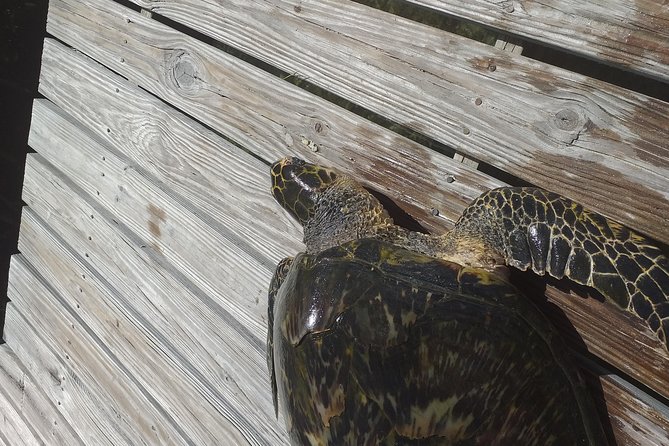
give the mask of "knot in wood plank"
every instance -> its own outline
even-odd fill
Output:
[[[591,122],[584,110],[577,110],[570,108],[564,108],[551,115],[548,121],[548,133],[552,138],[568,147],[573,145],[583,133],[588,131],[588,127]]]
[[[199,74],[203,72],[203,66],[199,59],[195,57],[192,53],[182,49],[176,49],[170,53],[166,66],[166,77],[171,87],[182,94],[191,95],[201,89],[202,76]]]
[[[580,116],[576,111],[569,109],[564,109],[557,112],[554,117],[553,121],[557,128],[561,130],[570,131],[574,130],[578,128],[581,122]]]

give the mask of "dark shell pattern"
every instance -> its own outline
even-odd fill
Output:
[[[316,255],[301,254],[292,262],[276,298],[274,336],[274,354],[280,403],[294,444],[373,445],[487,444],[562,445],[595,444],[588,439],[599,434],[597,415],[584,395],[583,383],[574,371],[553,328],[531,302],[498,276],[417,254],[380,241],[367,239],[347,243]]]

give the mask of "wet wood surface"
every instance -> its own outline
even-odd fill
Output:
[[[267,287],[277,261],[302,249],[300,228],[274,203],[269,193],[268,163],[286,155],[296,155],[348,171],[398,204],[427,230],[447,231],[467,203],[482,192],[504,182],[349,112],[165,24],[114,2],[53,0],[49,17],[49,32],[66,44],[46,39],[39,91],[47,98],[35,101],[29,145],[38,153],[27,156],[20,251],[12,263],[4,352],[0,349],[0,382],[34,382],[37,388],[25,387],[45,409],[38,427],[30,427],[35,410],[17,404],[21,385],[13,383],[12,393],[0,391],[0,408],[11,407],[0,442],[12,444],[7,435],[40,441],[51,422],[64,428],[52,430],[58,444],[285,444],[284,420],[274,418],[265,359]],[[551,282],[545,291],[532,292],[580,354],[594,354],[613,366],[585,366],[592,374],[593,388],[601,388],[600,406],[617,444],[666,445],[669,431],[666,397],[669,393],[669,356],[642,323],[582,293]],[[193,10],[196,0],[187,0],[178,14],[185,23],[197,16],[216,39],[233,29],[211,21],[212,13]],[[371,70],[358,89],[399,88],[395,80],[405,75],[404,62],[386,66],[388,77],[382,83]],[[354,32],[350,3],[343,2],[341,17],[325,16],[342,37]],[[314,20],[329,2],[301,2],[301,9],[271,10]],[[609,90],[597,93],[596,101],[632,104],[641,96]],[[426,98],[420,89],[404,89],[406,103],[417,105]],[[565,189],[569,181],[545,171],[547,183]],[[161,14],[175,7],[172,2],[151,2],[150,8]],[[357,64],[352,54],[339,61],[342,75]],[[406,24],[408,35],[419,45],[422,28]],[[363,7],[372,25],[388,16]],[[595,180],[578,192],[593,202],[599,196],[589,196]],[[326,31],[334,54],[341,42]],[[259,2],[248,7],[260,8],[284,2]],[[429,122],[427,113],[417,112],[415,120]],[[664,106],[652,111],[660,124]],[[397,105],[389,94],[386,109]],[[324,71],[336,84],[337,73]],[[625,374],[638,381],[636,386],[625,380]],[[623,204],[616,211],[621,215],[629,211]],[[381,61],[388,56],[375,46]],[[646,394],[644,385],[661,395]],[[378,39],[371,25],[369,39]],[[388,40],[402,34],[393,30]],[[397,40],[411,49],[412,42]]]

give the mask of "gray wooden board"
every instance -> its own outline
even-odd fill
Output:
[[[17,327],[9,319],[6,325],[7,341],[22,359],[30,358],[35,375],[39,377],[42,388],[49,396],[85,444],[96,443],[119,445],[186,444],[178,425],[166,419],[161,407],[152,404],[146,393],[128,373],[124,364],[117,359],[124,352],[112,351],[113,343],[101,347],[100,342],[64,301],[69,298],[54,288],[61,286],[54,280],[46,286],[44,280],[31,272],[26,261],[18,260],[14,267],[20,279],[12,282],[10,297],[25,321],[23,328]],[[52,237],[47,228],[34,221],[33,214],[24,212],[23,226],[33,238],[22,243],[26,259],[33,259],[39,262],[46,279],[58,274],[59,280],[74,283],[73,277],[76,273],[68,269],[66,253],[59,252],[50,247],[46,239]],[[103,297],[84,290],[77,295],[84,302],[82,296],[99,299]],[[111,325],[114,321],[100,314],[97,323]],[[147,355],[140,363],[145,370],[151,370],[151,364]],[[41,341],[31,340],[26,333],[28,328],[33,331],[32,337]],[[127,345],[136,340],[129,337],[125,338]]]
[[[274,419],[264,351],[266,302],[265,295],[271,271],[259,265],[248,253],[238,252],[231,258],[207,254],[207,244],[222,250],[225,245],[225,233],[214,233],[198,224],[196,215],[184,216],[179,204],[154,189],[154,185],[129,178],[134,173],[125,173],[111,152],[64,125],[65,141],[50,135],[58,150],[45,149],[39,136],[31,136],[31,144],[62,168],[64,159],[69,174],[77,177],[71,181],[45,167],[38,154],[29,158],[26,167],[26,183],[24,198],[37,213],[50,220],[93,272],[86,273],[87,281],[95,280],[91,274],[102,277],[117,290],[106,298],[120,308],[106,307],[94,311],[82,303],[78,312],[88,313],[86,320],[118,357],[132,356],[124,362],[149,393],[159,393],[154,399],[168,402],[187,434],[207,429],[208,438],[191,434],[195,444],[209,443],[220,438],[243,438],[251,444],[275,444],[284,437],[268,420]],[[86,182],[86,176],[76,172],[101,166],[76,151],[83,146],[96,158],[105,157],[105,181],[95,184],[94,199],[73,184]],[[163,237],[158,241],[145,229],[148,222],[142,212],[133,215],[125,213],[134,208],[144,211],[150,203],[163,210],[166,218],[159,223]],[[216,266],[206,293],[188,278],[202,276],[202,262]],[[124,334],[122,339],[97,319],[102,318],[120,321]],[[186,262],[168,252],[176,248],[188,257]],[[53,182],[61,183],[59,189],[45,192],[44,187]],[[76,300],[77,286],[73,282],[66,291]],[[116,199],[117,185],[122,185],[128,193]],[[256,274],[239,288],[240,277]],[[120,342],[127,337],[133,340],[130,346]],[[58,282],[60,278],[52,274],[50,281]],[[112,205],[102,197],[111,197]],[[206,239],[194,235],[209,235]]]
[[[29,427],[23,418],[18,414],[13,406],[9,402],[5,400],[4,395],[0,393],[0,416],[3,416],[0,420],[0,444],[6,444],[14,446],[30,446],[39,444]]]
[[[642,401],[635,392],[630,392],[625,382],[614,376],[609,376],[600,380],[606,400],[606,408],[612,423],[616,442],[619,446],[669,446],[669,407],[658,405],[653,401]]]
[[[429,7],[447,14],[480,23],[493,28],[561,48],[566,51],[578,53],[590,58],[665,81],[669,81],[669,8],[666,3],[655,0],[596,0],[592,1],[566,0],[519,1],[505,0],[500,1],[480,0],[407,0],[412,3]]]
[[[82,443],[51,401],[46,398],[39,385],[8,344],[2,344],[0,348],[0,398],[2,402],[0,406],[0,431],[9,440],[8,445],[31,444],[44,444],[73,445]],[[23,425],[20,437],[10,437],[10,427],[6,424]]]
[[[49,31],[110,68],[231,138],[267,161],[272,161],[288,155],[298,155],[311,160],[351,170],[408,209],[429,228],[447,228],[458,216],[471,199],[486,189],[504,184],[480,173],[327,102],[267,73],[172,29],[112,2],[96,1],[96,10],[88,10],[83,4],[58,1],[51,2]],[[67,84],[50,85],[55,81],[43,72],[40,90],[65,108]],[[188,70],[195,63],[203,71],[190,83],[175,84],[172,68]],[[116,124],[111,130],[109,138],[115,138],[114,133],[125,131]],[[431,208],[439,209],[441,218],[432,217]],[[49,91],[56,87],[61,89],[58,95]],[[87,15],[96,21],[86,20],[78,14]],[[108,97],[113,96],[112,89],[97,94],[108,93]],[[74,72],[70,76],[85,79]],[[456,181],[448,183],[450,174]],[[73,16],[79,20],[70,23]]]
[[[151,420],[151,429],[139,432],[128,444],[163,442],[181,444],[216,444],[225,437],[235,444],[272,444],[280,442],[272,432],[267,415],[262,421],[262,433],[249,424],[257,423],[258,407],[246,415],[239,415],[239,410],[261,404],[261,397],[249,404],[247,396],[234,380],[236,376],[226,372],[232,368],[231,363],[216,364],[216,360],[225,361],[227,350],[209,349],[209,356],[194,358],[203,348],[191,354],[189,347],[198,342],[205,344],[211,340],[199,336],[200,330],[171,323],[172,319],[180,317],[179,311],[160,301],[171,289],[167,287],[152,300],[148,297],[128,295],[138,307],[153,305],[158,309],[137,316],[135,307],[122,301],[122,297],[99,295],[110,291],[105,288],[99,272],[86,270],[78,284],[73,279],[66,283],[57,273],[65,275],[70,267],[77,268],[66,253],[55,251],[58,247],[30,246],[30,259],[38,258],[31,252],[41,250],[40,254],[63,255],[64,261],[40,265],[51,282],[63,290],[62,296],[69,301],[80,302],[75,315],[82,318],[81,328],[93,333],[88,348],[109,355],[108,367],[121,366],[126,377],[114,381],[119,388],[110,389],[114,396],[123,396],[123,392],[133,392],[135,404],[119,408],[115,411],[142,428],[147,418]],[[79,366],[93,368],[92,373],[104,371],[104,366],[98,368],[93,360]],[[95,386],[106,377],[94,375],[85,381]],[[122,289],[144,285],[141,281],[130,282],[125,286],[116,279]],[[256,366],[239,373],[263,373],[264,369]],[[176,340],[164,339],[176,329],[182,329]],[[206,325],[206,317],[196,313],[193,317],[201,316],[193,324]],[[100,423],[116,423],[115,417],[109,417]],[[224,336],[228,330],[222,324],[217,328]],[[179,304],[178,298],[185,293],[176,292],[174,305]],[[226,405],[226,398],[237,402],[237,406]],[[152,321],[163,322],[158,328],[152,325]],[[201,377],[216,377],[213,383]],[[256,388],[262,379],[255,376]],[[151,292],[149,284],[141,291]],[[150,415],[157,410],[161,416]],[[243,367],[245,362],[240,360],[238,366]],[[40,237],[36,236],[38,241],[47,244]],[[242,398],[246,400],[243,404],[237,401]],[[83,291],[75,290],[80,285]],[[186,312],[191,308],[184,305]]]
[[[247,239],[246,247],[234,234],[234,227],[252,222],[262,228],[263,223],[244,219],[245,215],[228,215],[230,222],[215,221],[204,209],[192,209],[186,201],[161,190],[162,185],[145,176],[145,172],[128,162],[127,158],[114,154],[70,124],[64,127],[52,126],[36,126],[28,143],[59,169],[87,194],[111,210],[114,219],[127,227],[143,241],[142,246],[160,255],[159,261],[173,265],[211,296],[233,292],[241,296],[243,300],[221,299],[219,311],[226,311],[254,334],[265,330],[266,307],[259,305],[259,300],[265,292],[276,261],[263,257],[255,247],[264,244],[265,248],[278,245],[283,240],[290,240],[275,221],[267,221],[266,234],[277,234],[276,241]],[[240,192],[236,199],[269,203],[272,197],[267,192],[258,197],[252,189],[243,194],[239,186]],[[243,182],[245,165],[239,164],[239,181]],[[53,115],[41,118],[40,109],[36,107],[36,120],[51,119]],[[244,259],[244,268],[231,268],[239,265],[240,258]],[[293,238],[290,244],[297,250],[297,239]],[[70,133],[76,133],[77,139],[70,138]],[[32,160],[28,159],[26,166],[30,168]],[[94,218],[82,213],[81,217]],[[55,145],[48,141],[59,141]],[[258,340],[265,337],[257,335]]]
[[[144,308],[147,317],[162,322],[159,330],[167,335],[170,331],[169,320],[174,315],[193,313],[193,319],[182,325],[190,327],[196,325],[207,326],[208,317],[187,304],[187,297],[177,287],[166,285],[167,273],[161,274],[162,282],[154,285],[154,270],[159,268],[155,265],[151,265],[122,268],[122,275],[113,271],[125,264],[132,264],[126,258],[138,249],[131,249],[131,244],[138,245],[136,240],[118,240],[114,222],[104,221],[104,216],[97,212],[92,220],[88,214],[96,210],[89,210],[62,175],[57,175],[45,165],[38,162],[40,155],[33,155],[28,158],[26,174],[26,188],[25,199],[31,208],[48,217],[51,224],[62,235],[73,242],[77,251],[83,252],[87,261],[96,266],[97,273],[104,276],[120,287],[125,280],[131,287],[122,289],[122,293],[134,302],[159,294],[169,295],[176,304],[176,308],[171,308],[167,300],[160,302],[153,300],[153,306],[162,310],[159,314],[151,314],[150,308]],[[652,445],[663,429],[663,425],[658,422],[658,411],[639,404],[633,395],[617,395],[607,395],[607,400],[616,411],[626,417],[613,418],[614,425],[634,430],[631,426],[637,426],[635,438]],[[65,122],[43,116],[34,120],[35,124],[43,126],[46,121],[57,129],[53,132],[50,142],[58,147],[67,149],[67,142],[53,135],[61,132],[79,144],[108,159],[112,156]],[[233,363],[237,366],[229,369],[225,364],[209,364],[205,369],[226,368],[226,373],[244,393],[251,386],[257,386],[259,394],[248,396],[254,402],[267,399],[269,386],[258,386],[258,378],[251,375],[239,375],[240,370],[248,372],[248,365],[238,358],[231,358],[226,365]],[[62,252],[49,252],[49,242],[32,233],[33,217],[30,224],[23,223],[23,235],[36,247],[29,249],[22,243],[22,251],[28,253],[31,258],[63,258],[67,255]],[[225,324],[219,321],[208,329],[224,332],[209,348],[216,351],[215,356],[225,356],[224,350],[230,348],[230,339],[235,335],[225,334]],[[69,307],[78,307],[80,312],[91,311],[92,302],[88,302],[83,298],[90,292],[87,288],[83,294],[77,292],[78,283],[73,283],[69,293],[78,295]],[[118,327],[119,315],[106,307],[96,313],[109,320]],[[142,350],[136,336],[128,334],[127,322],[123,321],[124,336],[133,340],[132,347],[150,355],[150,351]],[[165,381],[152,377],[155,367],[146,367],[135,372],[151,376],[146,380],[156,385]],[[199,366],[210,362],[209,358],[189,357],[189,363]],[[187,328],[168,338],[183,338]],[[132,294],[132,286],[143,287],[141,293]],[[65,149],[63,155],[67,160],[73,160],[72,154]],[[249,366],[264,371],[264,362]],[[269,429],[271,424],[261,423],[257,429]],[[191,345],[180,347],[186,351],[198,347]],[[87,242],[87,233],[98,246]],[[188,339],[199,339],[197,335],[190,333]],[[92,274],[86,271],[87,280],[92,280]],[[51,274],[51,280],[55,283],[59,279]],[[171,368],[167,368],[170,375],[177,373]],[[243,347],[239,347],[243,354],[249,354]],[[229,433],[224,433],[220,438],[229,438]],[[44,249],[46,245],[46,251],[34,252],[34,249]],[[612,377],[604,376],[604,384]],[[26,220],[33,213],[26,211]],[[32,142],[38,142],[39,137],[33,137]],[[193,404],[203,403],[193,398]],[[41,144],[35,143],[36,148],[42,149]],[[143,356],[141,362],[150,362]],[[183,427],[187,430],[187,424],[182,421]],[[103,226],[113,229],[104,231]],[[131,275],[134,270],[138,271],[135,276]],[[98,298],[94,301],[110,300]],[[36,116],[44,112],[36,111]],[[133,364],[128,359],[125,364]],[[81,165],[74,161],[74,166]]]
[[[120,294],[131,296],[134,303],[158,294],[170,296],[178,302],[178,308],[167,310],[169,298],[152,306],[164,309],[160,314],[153,314],[150,319],[163,321],[172,313],[194,314],[194,319],[184,325],[207,324],[209,316],[196,306],[186,307],[189,297],[179,290],[179,285],[169,281],[169,273],[162,273],[158,280],[153,270],[166,267],[151,258],[157,254],[161,260],[167,247],[175,250],[177,229],[165,229],[164,224],[179,213],[177,203],[169,204],[176,197],[163,195],[158,188],[151,189],[142,166],[150,164],[139,155],[133,155],[135,164],[106,146],[100,139],[77,127],[77,123],[47,101],[36,101],[30,144],[41,154],[29,156],[27,163],[25,200],[39,215],[48,216],[50,223],[97,272],[119,287],[124,287]],[[242,364],[243,358],[228,359],[238,367],[225,370],[245,394],[257,389],[258,394],[249,398],[254,401],[264,401],[262,408],[269,406],[267,389],[258,383],[266,380],[266,376],[238,375],[240,371],[254,370],[265,373],[262,357],[254,364]],[[141,225],[151,226],[150,215],[140,215],[150,202],[165,211],[166,221],[154,221],[161,229],[161,239],[153,239],[155,234]],[[100,103],[102,108],[113,114],[118,103],[143,103],[126,97]],[[115,219],[125,227],[132,227],[144,236],[132,239],[117,233]],[[227,335],[209,346],[223,356],[234,335]],[[252,267],[244,263],[250,252],[240,252],[236,263],[223,268],[237,270]],[[233,177],[223,177],[213,184],[220,189],[234,188]],[[58,174],[41,161],[43,155],[65,172]],[[181,255],[189,255],[188,251],[200,252],[198,242],[181,249]],[[250,217],[241,211],[235,218],[240,220],[237,224],[252,224]],[[233,157],[236,148],[227,148],[233,151],[224,155],[211,150],[212,162],[216,164],[215,156]],[[208,330],[220,330],[226,327],[225,321],[214,321]],[[214,244],[228,232],[213,233],[207,241]],[[192,189],[191,194],[196,194],[201,185],[187,183],[182,187]],[[206,361],[206,357],[192,357],[188,360],[194,365]],[[190,221],[183,221],[177,226],[185,228],[198,227]],[[640,430],[639,436],[648,435],[661,427]],[[240,175],[252,183],[263,179],[253,180],[253,173]],[[247,168],[267,170],[264,165],[256,166],[251,161]],[[283,249],[276,240],[268,249]],[[267,277],[261,283],[263,293],[270,275],[266,270]],[[156,176],[169,182],[170,175],[163,173]],[[296,238],[292,240],[292,250],[300,249]],[[131,260],[133,256],[143,256],[144,263]],[[145,306],[140,309],[151,316],[151,306]],[[198,218],[204,218],[209,210],[198,211]],[[198,345],[189,345],[182,350],[198,350]],[[633,405],[620,411],[636,413]],[[236,349],[248,354],[248,346],[241,346]],[[187,230],[183,236],[192,241],[192,233]],[[178,332],[169,338],[183,338],[183,332]],[[104,213],[103,205],[113,211],[112,215]],[[264,328],[258,328],[258,337],[264,336]],[[261,299],[260,307],[264,310],[267,301]],[[133,291],[134,286],[142,286],[142,292]],[[117,215],[116,210],[124,208],[129,210]],[[270,200],[269,194],[264,194],[260,200]],[[253,200],[250,195],[239,197],[244,200]],[[87,101],[98,102],[95,97],[88,97]],[[120,184],[126,192],[118,194]],[[225,363],[206,368],[225,367]],[[171,324],[162,324],[166,332]],[[130,209],[143,210],[137,215]],[[288,226],[281,231],[290,231],[294,229]],[[245,296],[228,298],[243,300]],[[155,172],[170,170],[162,167]],[[133,116],[138,112],[131,112],[125,116]],[[195,232],[207,232],[206,227]],[[70,291],[76,293],[76,283]],[[173,139],[166,134],[164,141]],[[163,129],[174,129],[169,124]],[[90,197],[83,203],[82,197]],[[48,185],[58,184],[57,188]],[[132,268],[124,265],[137,265]]]
[[[29,369],[39,383],[41,389],[54,404],[67,405],[62,413],[82,440],[82,444],[128,444],[127,438],[122,439],[115,427],[111,429],[104,428],[112,422],[122,423],[128,416],[123,412],[118,413],[118,417],[109,413],[103,413],[108,404],[104,399],[105,392],[96,381],[72,369],[72,364],[65,363],[65,354],[61,359],[60,354],[67,346],[53,340],[59,333],[60,326],[58,318],[55,325],[49,326],[50,316],[44,314],[33,319],[37,326],[28,322],[14,303],[10,302],[7,308],[5,327],[5,339]],[[33,299],[32,306],[45,304],[42,300],[46,297],[31,282],[32,277],[27,277],[20,273],[22,278],[10,290],[11,298],[21,301],[17,287]],[[77,352],[77,358],[86,357],[87,348],[81,343],[83,352]],[[100,397],[97,393],[97,389],[102,392]],[[73,345],[81,345],[77,342]]]
[[[6,387],[15,388],[20,387],[21,382],[13,381],[11,376],[6,368],[5,364],[12,361],[16,358],[8,355],[13,355],[6,344],[0,345],[0,441],[9,445],[22,446],[31,446],[40,444],[37,434],[33,431],[30,420],[25,418],[16,405],[21,403],[21,401],[12,401],[6,391]]]
[[[238,0],[211,2],[200,0],[134,0],[137,4],[184,24],[331,91],[351,101],[455,148],[469,157],[483,161],[530,182],[561,193],[664,242],[669,242],[669,104],[661,101],[414,22],[349,1],[331,0],[303,1],[298,5],[288,0],[268,0],[253,2]],[[125,32],[136,50],[138,40],[164,49],[163,60],[169,60],[164,42],[150,44],[149,31],[158,27],[146,21],[129,24],[111,24],[106,14],[97,9],[112,9],[101,1],[91,7],[90,24],[79,20],[75,26],[66,21],[75,10],[63,2],[53,3],[51,32],[69,42],[79,41],[83,26],[91,33]],[[208,89],[227,95],[229,86],[217,79],[199,45],[173,46],[188,53],[183,59],[199,79],[186,87],[175,85],[165,100],[174,101],[174,95],[196,94],[202,99]],[[118,44],[113,53],[131,63],[132,52]],[[179,63],[172,61],[162,67],[173,72]],[[130,71],[116,63],[108,65],[126,74]],[[216,120],[211,120],[213,127],[222,128]],[[318,134],[313,142],[321,143]]]

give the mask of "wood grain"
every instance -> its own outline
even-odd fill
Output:
[[[650,400],[645,401],[637,394],[631,393],[625,382],[614,376],[605,376],[600,380],[605,399],[606,409],[610,417],[615,438],[616,444],[628,446],[669,446],[669,407],[658,405],[656,401]]]
[[[605,304],[594,298],[585,299],[572,292],[565,292],[553,287],[547,287],[546,292],[549,302],[557,304],[562,312],[567,316],[570,325],[576,327],[577,335],[570,327],[565,325],[564,316],[553,319],[556,324],[563,327],[562,332],[571,337],[573,345],[585,342],[588,350],[638,380],[667,398],[669,394],[669,357],[654,334],[644,323],[634,316],[610,305]],[[593,318],[597,318],[598,322],[594,323]]]
[[[58,174],[52,173],[34,156],[28,160],[24,198],[30,206],[51,222],[88,265],[87,281],[95,281],[95,276],[103,277],[116,291],[100,301],[113,301],[113,307],[96,309],[95,301],[80,305],[82,316],[116,354],[122,356],[132,355],[125,362],[150,393],[159,393],[158,401],[169,401],[176,412],[175,417],[198,445],[229,437],[253,444],[280,444],[285,433],[275,427],[264,351],[266,302],[265,295],[271,272],[257,263],[248,253],[236,252],[232,260],[207,255],[194,233],[201,229],[197,224],[182,222],[175,231],[166,223],[180,221],[177,203],[166,202],[151,192],[151,187],[121,178],[123,170],[108,167],[105,176],[113,187],[110,191],[104,183],[95,185],[100,195],[84,201],[85,192]],[[131,217],[114,213],[120,206],[108,210],[94,200],[113,192],[120,178],[128,191],[135,189],[140,199],[125,195],[119,199],[135,209],[146,209],[146,203],[153,203],[167,215],[161,240],[152,239],[151,235],[131,232],[131,228],[147,224],[142,212]],[[190,255],[199,256],[199,262],[215,265],[217,276],[210,279],[223,285],[212,290],[211,285],[204,291],[190,277],[202,275],[199,265],[186,265],[177,257],[175,267],[170,264],[175,255],[167,252],[178,248],[179,241],[190,241]],[[78,166],[76,151],[52,138],[72,166]],[[224,234],[217,233],[202,242],[221,250],[225,243]],[[115,158],[94,142],[90,148],[113,165]],[[250,273],[258,276],[240,288],[228,277],[247,277]],[[81,283],[61,283],[74,298]],[[44,193],[44,186],[54,182],[60,183],[59,189]],[[119,340],[118,326],[113,326],[114,319],[121,322],[123,336]],[[89,146],[89,141],[82,137],[80,145]],[[53,156],[39,144],[34,144],[41,151]],[[59,282],[59,277],[53,273],[49,280]],[[254,407],[254,411],[242,416],[248,407]],[[132,339],[132,345],[124,346],[126,338]],[[111,320],[111,328],[100,320]],[[79,140],[79,134],[73,131],[74,140]],[[156,364],[147,370],[146,363]]]
[[[365,179],[382,193],[387,194],[417,218],[421,218],[430,229],[445,228],[452,224],[472,198],[488,188],[503,184],[449,158],[368,121],[250,65],[159,23],[112,2],[97,0],[88,4],[55,0],[51,5],[49,31],[73,46],[235,141],[268,162],[290,155],[298,155],[305,159],[346,169]],[[50,85],[56,81],[43,71],[40,90],[64,108],[69,96],[49,91],[55,86],[67,89],[67,85]],[[69,75],[80,80],[85,88],[87,78],[75,71]],[[110,127],[109,139],[124,128]],[[184,70],[191,74],[187,83],[180,73]],[[107,87],[100,92],[113,96],[114,90]],[[432,217],[432,208],[439,210],[440,219]],[[425,191],[432,191],[431,196],[419,195]],[[407,178],[412,178],[411,187],[407,187]],[[449,175],[457,180],[449,183]],[[82,63],[82,68],[91,64]]]
[[[210,2],[202,0],[134,0],[137,4],[181,23],[332,92],[450,146],[470,158],[483,161],[520,178],[565,195],[623,223],[669,243],[669,126],[669,104],[664,102],[417,23],[349,1],[329,0],[302,0],[297,7],[292,1],[272,0],[249,2],[241,0]],[[207,68],[198,69],[199,90],[226,91]],[[75,42],[83,31],[58,29],[54,25],[52,33],[69,42]],[[134,37],[137,27],[154,28],[149,22],[134,23],[121,28]],[[89,29],[100,29],[100,25],[80,23]],[[189,46],[188,51],[198,55],[199,48]],[[147,41],[145,34],[132,40]],[[127,67],[112,66],[129,74]],[[118,46],[116,55],[128,51]]]
[[[0,414],[2,417],[0,420],[0,444],[5,444],[15,446],[35,446],[40,444],[33,434],[30,428],[30,424],[20,416],[12,404],[4,398],[6,396],[0,393]]]
[[[230,393],[232,397],[246,397],[236,386],[235,381],[226,373],[227,365],[210,367],[213,361],[202,359],[184,364],[183,354],[188,352],[188,345],[198,341],[197,330],[182,329],[175,341],[164,338],[172,334],[175,327],[169,324],[169,319],[180,315],[175,311],[163,317],[164,322],[149,313],[144,317],[128,304],[123,305],[123,298],[114,296],[114,290],[106,290],[103,281],[95,271],[83,269],[80,279],[66,279],[73,276],[68,268],[80,268],[67,252],[57,251],[58,247],[48,245],[38,233],[34,246],[25,246],[29,258],[42,262],[38,267],[56,288],[63,290],[63,297],[69,302],[80,302],[75,314],[84,320],[80,329],[94,333],[94,338],[88,344],[91,351],[106,353],[109,357],[101,363],[90,359],[83,361],[80,367],[88,367],[92,376],[82,377],[80,381],[94,386],[107,382],[108,368],[120,367],[124,370],[123,377],[115,380],[109,391],[119,397],[130,391],[136,404],[118,408],[117,413],[128,420],[129,425],[141,428],[149,420],[148,429],[139,431],[136,437],[146,444],[164,443],[189,444],[216,444],[224,437],[234,444],[276,444],[281,443],[266,426],[260,434],[249,427],[249,421],[257,414],[257,410],[247,418],[238,416],[231,422],[238,409],[225,405],[221,393]],[[155,305],[160,311],[160,296],[142,301],[130,295],[138,305]],[[40,254],[49,254],[53,249],[53,256],[60,255],[61,262],[43,262]],[[197,378],[201,370],[216,377],[215,384]],[[97,422],[102,425],[116,422],[116,416],[106,416]],[[86,414],[80,414],[73,418],[82,425],[91,417]],[[164,331],[155,328],[152,323],[165,325]],[[180,352],[171,344],[186,345]],[[112,401],[124,401],[130,398],[126,396]],[[39,231],[39,221],[32,225]],[[138,440],[130,440],[128,444],[137,444]],[[160,415],[150,415],[157,410]],[[232,395],[231,387],[238,395]],[[263,425],[268,425],[265,417]]]
[[[0,431],[7,441],[7,445],[36,444],[53,444],[72,445],[83,444],[59,412],[56,407],[42,392],[40,383],[36,381],[8,344],[0,344],[0,413],[2,417],[0,421]]]
[[[123,357],[121,351],[109,351],[96,337],[63,302],[63,298],[72,300],[76,295],[65,296],[57,290],[62,287],[55,280],[46,287],[44,280],[31,273],[28,261],[18,260],[12,270],[21,278],[12,282],[10,297],[25,323],[8,320],[6,326],[6,341],[32,369],[45,392],[85,443],[148,445],[159,443],[182,444],[187,442],[177,426],[167,420],[161,408],[152,404],[146,393],[126,371],[125,366],[116,356]],[[24,214],[23,225],[33,237],[22,244],[26,258],[39,260],[46,279],[59,274],[62,281],[75,282],[75,273],[62,264],[67,263],[67,254],[50,250],[48,243],[36,245],[51,236],[46,229],[33,221],[30,212]],[[86,298],[102,298],[85,290],[76,294],[85,306]],[[100,318],[99,323],[113,324],[114,320]],[[147,356],[144,367],[152,366]],[[137,340],[129,337],[126,344]]]
[[[18,389],[20,393],[22,382],[22,376],[12,376],[13,368],[17,361],[16,357],[6,344],[2,344],[0,350],[0,444],[4,444],[20,446],[35,446],[40,444],[39,438],[32,428],[30,418],[26,418],[16,406],[22,404],[20,399],[12,401],[6,390]]]
[[[221,190],[240,191],[232,202],[246,200],[262,211],[247,215],[237,211],[226,214],[226,221],[220,221],[208,214],[206,209],[196,208],[180,197],[162,190],[162,185],[123,155],[110,151],[84,131],[79,130],[61,114],[47,113],[38,102],[35,108],[34,122],[48,125],[36,126],[29,139],[29,144],[86,194],[102,205],[112,218],[136,235],[139,245],[159,256],[159,262],[173,267],[174,271],[184,274],[198,287],[214,298],[230,291],[240,295],[239,299],[220,299],[214,302],[217,311],[227,312],[245,328],[244,332],[255,333],[256,342],[265,337],[257,334],[265,330],[266,307],[258,304],[265,292],[278,258],[276,250],[270,259],[261,252],[286,241],[288,248],[298,249],[297,238],[289,238],[283,226],[274,221],[265,225],[259,224],[252,230],[260,232],[265,229],[264,236],[256,238],[240,238],[235,231],[252,220],[244,219],[252,216],[264,221],[270,212],[263,213],[273,202],[269,192],[257,193],[258,183],[253,180],[260,178],[261,172],[252,170],[246,176],[244,164],[238,164],[238,183],[220,184]],[[91,219],[99,212],[82,208],[78,217]],[[244,259],[243,268],[231,268],[239,264],[240,258]],[[26,164],[28,170],[33,161],[29,159]],[[248,179],[248,190],[242,190]]]
[[[429,7],[447,14],[480,23],[498,30],[518,35],[572,52],[600,61],[667,82],[669,78],[669,8],[666,3],[649,0],[599,0],[584,2],[573,0],[533,0],[518,2],[507,0],[500,1],[480,0],[469,1],[455,0],[407,0],[412,3]]]
[[[61,334],[60,330],[63,323],[56,317],[54,327],[46,328],[49,318],[45,315],[32,319],[36,326],[29,323],[13,303],[7,310],[5,333],[5,340],[30,369],[53,404],[65,405],[63,412],[66,419],[81,437],[85,445],[93,440],[99,444],[129,444],[127,433],[137,429],[139,422],[130,424],[126,410],[114,415],[113,409],[118,407],[118,403],[107,399],[110,392],[114,392],[114,384],[107,391],[100,387],[100,383],[111,384],[114,380],[103,380],[99,382],[77,368],[77,364],[67,364],[63,350],[69,346],[53,339]],[[75,340],[74,345],[82,347],[82,352],[76,352],[77,361],[87,356],[88,349]],[[24,292],[41,299],[47,297],[34,287]],[[16,283],[17,287],[28,287],[31,283],[26,277],[21,276],[22,280]],[[21,301],[21,297],[12,289],[12,298]],[[86,362],[82,364],[90,369],[96,362]],[[107,369],[101,366],[97,373],[102,373]],[[31,304],[39,306],[45,304],[41,301]],[[112,371],[108,378],[114,376]]]

